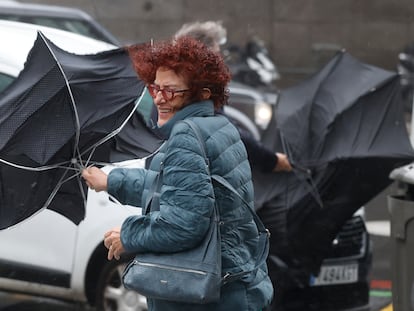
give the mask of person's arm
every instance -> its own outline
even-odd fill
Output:
[[[261,172],[272,172],[275,167],[277,166],[278,158],[275,154],[266,148],[262,145],[255,139],[249,135],[245,135],[240,131],[241,138],[245,146],[247,153],[249,161],[252,167],[258,168]]]
[[[145,178],[147,173],[147,169],[137,168],[116,168],[111,171],[108,176],[107,186],[107,190],[109,194],[116,198],[120,203],[134,206],[141,207],[142,203],[142,197],[144,185]]]
[[[145,177],[147,170],[139,168],[135,169],[129,168],[121,168],[113,169],[108,175],[102,170],[96,167],[87,167],[82,172],[82,176],[89,188],[97,192],[106,191],[117,199],[120,203],[135,206],[141,206],[141,199]]]
[[[183,123],[176,126],[171,134],[163,161],[164,165],[163,180],[160,193],[160,209],[149,213],[144,216],[132,216],[127,218],[122,225],[121,232],[121,241],[127,251],[136,253],[149,252],[175,252],[193,247],[201,241],[209,227],[211,214],[214,204],[213,185],[201,150],[201,146],[189,126]]]
[[[246,148],[250,164],[254,167],[258,168],[261,172],[271,172],[290,171],[292,168],[289,161],[287,157],[284,153],[275,153],[268,149],[255,139],[249,135],[245,134],[244,132],[240,131],[241,138]]]

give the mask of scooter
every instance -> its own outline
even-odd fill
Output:
[[[224,49],[223,53],[225,60],[231,71],[233,80],[254,87],[269,89],[275,89],[275,83],[280,77],[279,71],[271,58],[267,49],[262,41],[254,37],[243,46],[233,44]]]

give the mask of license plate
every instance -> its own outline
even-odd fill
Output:
[[[316,277],[311,277],[310,282],[310,286],[316,286],[337,284],[341,284],[354,283],[358,281],[358,264],[354,264],[340,265],[322,266],[319,275]]]

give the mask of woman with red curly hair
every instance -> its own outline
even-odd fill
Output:
[[[218,206],[221,228],[222,272],[230,275],[248,271],[244,276],[223,284],[219,301],[206,304],[193,304],[147,298],[149,310],[162,311],[176,310],[181,311],[216,310],[258,311],[268,306],[272,298],[273,288],[267,273],[266,262],[257,264],[258,242],[258,230],[251,215],[243,205],[245,200],[253,210],[253,187],[247,153],[237,130],[224,116],[216,115],[215,110],[225,105],[227,98],[227,85],[231,76],[221,56],[194,39],[184,37],[173,41],[130,48],[130,54],[139,77],[145,82],[158,110],[158,129],[166,139],[166,143],[152,159],[148,169],[114,169],[107,175],[96,167],[85,169],[83,175],[88,186],[96,191],[107,191],[122,203],[137,206],[144,206],[152,197],[152,203],[157,205],[157,210],[141,215],[128,217],[120,227],[106,232],[104,243],[109,250],[108,259],[119,259],[122,253],[174,253],[195,247],[202,241],[208,230],[214,204]],[[201,146],[193,129],[181,120],[191,119],[199,128],[204,141],[210,166],[206,165]],[[210,181],[212,173],[221,176],[236,190],[239,195],[234,194],[225,187]],[[162,179],[157,195],[148,198],[157,176]],[[197,286],[197,284],[188,284],[182,286]]]

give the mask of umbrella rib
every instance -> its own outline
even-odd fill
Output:
[[[80,156],[84,155],[87,152],[91,151],[86,161],[85,166],[88,166],[89,163],[91,158],[97,147],[116,135],[120,132],[135,112],[139,105],[141,103],[145,93],[143,89],[139,98],[130,113],[121,125],[116,129],[91,146],[91,147],[87,148]]]
[[[62,184],[71,179],[72,178],[65,179],[66,175],[68,171],[66,170],[63,174],[62,176],[57,183],[55,187],[49,196],[42,209],[43,209],[47,208],[55,196],[62,185]]]
[[[69,163],[67,162],[63,162],[52,165],[36,167],[31,167],[17,164],[0,158],[0,162],[16,168],[23,169],[31,171],[44,171],[58,168],[73,169],[75,168],[68,168],[65,164]]]
[[[90,161],[89,160],[88,165],[93,164],[91,165],[95,165],[106,166],[104,165],[118,166],[119,163],[108,162],[96,161]],[[157,149],[147,156],[138,159],[146,159],[157,153],[158,153],[161,148],[165,143],[164,141],[164,143],[160,145]]]
[[[77,153],[80,160],[79,144],[80,138],[80,122],[78,112],[76,108],[75,102],[71,88],[69,82],[65,73],[62,67],[53,51],[47,41],[45,37],[41,31],[39,31],[39,33],[41,37],[55,61],[63,77],[68,90],[75,117],[76,128],[75,129],[75,141],[74,145],[75,145],[73,153],[73,157],[75,157],[76,152]]]
[[[77,178],[78,183],[84,203],[85,207],[86,205],[86,197],[81,181],[78,177],[80,176],[79,170],[77,170],[78,172],[69,177],[66,178],[67,173],[69,169],[67,169],[63,174],[57,183],[55,187],[44,204],[41,210],[46,209],[52,201],[56,195],[62,185],[66,182],[74,178]]]
[[[87,204],[87,196],[84,190],[82,180],[80,177],[80,174],[76,174],[75,176],[77,177],[77,181],[81,194],[84,204],[85,208]]]

